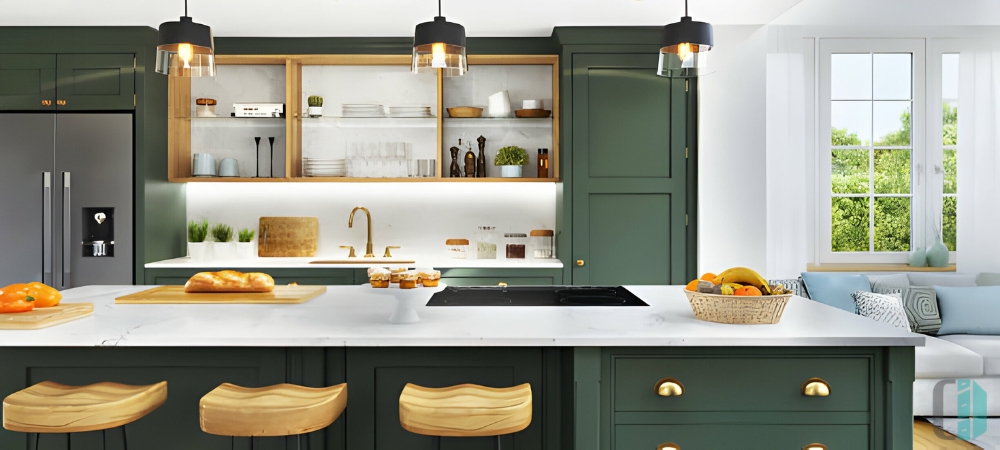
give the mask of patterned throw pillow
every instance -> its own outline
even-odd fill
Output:
[[[911,286],[907,274],[894,274],[892,275],[869,275],[868,277],[871,287],[871,292],[882,294],[897,294],[901,293]]]
[[[770,285],[782,284],[788,289],[792,290],[795,295],[806,298],[810,298],[808,295],[801,277],[795,279],[787,279],[767,280]]]
[[[903,292],[902,301],[904,309],[906,313],[912,330],[915,332],[927,334],[936,334],[941,327],[942,323],[935,289],[931,287],[912,286]]]
[[[859,315],[900,328],[910,331],[911,330],[909,321],[898,296],[894,295],[887,295],[861,291],[858,291],[853,294]]]

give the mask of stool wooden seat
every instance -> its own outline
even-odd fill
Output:
[[[150,385],[137,386],[106,382],[77,387],[46,381],[29,387],[8,396],[3,400],[3,427],[8,430],[31,433],[71,433],[104,430],[132,423],[150,413],[164,403],[167,397],[167,385],[166,381]]]
[[[469,384],[465,384],[441,388],[429,388],[407,383],[399,398],[399,410],[400,422],[403,428],[413,433],[432,436],[459,437],[496,436],[518,432],[524,429],[530,424],[532,416],[532,395],[530,383],[508,388],[495,388]]]
[[[263,436],[289,436],[307,433],[327,427],[337,419],[346,407],[347,397],[347,384],[321,388],[313,388],[289,384],[281,384],[258,388],[246,388],[227,383],[223,383],[200,399],[200,418],[201,428],[204,432],[217,435],[246,437]]]

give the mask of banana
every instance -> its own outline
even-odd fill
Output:
[[[724,284],[720,285],[720,293],[723,295],[734,295],[735,290],[733,288],[731,284]]]
[[[743,267],[734,267],[720,273],[713,283],[718,284],[731,283],[735,283],[757,287],[765,295],[771,295],[771,290],[767,281],[758,273],[751,269]]]

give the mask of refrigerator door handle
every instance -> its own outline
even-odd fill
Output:
[[[62,241],[63,245],[62,260],[62,279],[60,283],[62,289],[70,288],[71,274],[71,215],[71,209],[70,205],[71,197],[71,172],[62,172],[63,180],[63,220]]]
[[[53,286],[52,245],[53,233],[52,200],[52,172],[43,172],[43,259],[43,273],[42,282],[47,285]]]

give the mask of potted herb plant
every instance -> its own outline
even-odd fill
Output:
[[[308,108],[308,115],[311,117],[318,117],[322,116],[323,97],[319,96],[310,96],[307,98]]]
[[[255,244],[253,241],[256,231],[248,228],[243,228],[239,230],[237,235],[238,239],[237,248],[237,258],[242,259],[252,258],[257,256],[257,249]]]
[[[211,248],[209,243],[205,242],[208,235],[209,224],[207,220],[200,222],[191,221],[187,226],[188,243],[188,253],[191,260],[202,261],[210,259]]]
[[[523,166],[527,161],[527,154],[526,150],[517,146],[507,146],[498,150],[494,160],[495,166],[501,167],[501,176],[507,178],[518,178],[522,177],[522,172]]]
[[[233,242],[233,231],[230,226],[223,224],[217,224],[211,228],[212,237],[214,238],[213,248],[214,258],[222,260],[230,260],[235,258],[236,252],[235,242]]]

